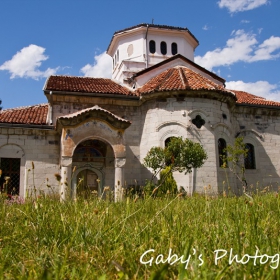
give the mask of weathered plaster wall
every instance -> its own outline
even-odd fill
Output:
[[[20,128],[0,128],[0,157],[15,158],[21,158],[20,177],[20,195],[25,196],[27,191],[34,193],[35,190],[38,194],[41,190],[48,193],[53,191],[57,192],[58,188],[58,183],[55,178],[54,174],[59,172],[59,138],[54,131],[46,131],[34,129]],[[50,185],[52,188],[50,188],[46,185]]]

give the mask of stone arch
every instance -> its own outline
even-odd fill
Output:
[[[174,125],[178,125],[182,127],[187,130],[188,126],[180,122],[176,121],[173,121],[169,122],[165,122],[159,125],[156,129],[157,132],[161,129],[166,126]]]
[[[71,188],[72,194],[71,194],[73,198],[76,198],[77,192],[77,186],[79,182],[78,181],[77,175],[82,171],[86,170],[90,170],[97,174],[99,181],[100,179],[98,190],[98,196],[102,195],[103,190],[104,174],[102,171],[88,164],[78,168],[73,172],[73,178],[71,184]]]
[[[107,143],[112,147],[115,158],[115,180],[114,184],[115,192],[115,199],[117,200],[121,199],[122,193],[122,186],[124,185],[123,170],[126,160],[125,136],[124,136],[126,128],[130,127],[130,122],[115,115],[108,111],[97,106],[82,110],[72,114],[58,118],[57,123],[57,127],[61,132],[61,149],[60,154],[62,184],[61,191],[61,198],[65,200],[65,190],[67,185],[70,185],[71,170],[74,151],[78,145],[87,139],[91,139],[95,138]]]
[[[113,148],[110,144],[99,137],[92,137],[84,139],[77,144],[73,153],[72,158],[72,164],[76,170],[80,171],[77,173],[76,171],[72,174],[72,181],[71,185],[72,195],[75,199],[76,194],[77,180],[76,176],[77,176],[79,172],[87,169],[92,171],[96,173],[100,181],[98,195],[101,195],[104,185],[108,185],[112,188],[114,185],[114,176],[111,175],[114,174],[114,168],[115,156]]]
[[[204,118],[207,119],[209,116],[209,114],[205,111],[201,109],[195,109],[190,111],[189,110],[188,116],[191,118],[195,117],[198,113],[200,115]]]
[[[168,138],[173,137],[181,137],[186,138],[187,136],[187,127],[181,123],[170,121],[172,122],[166,122],[158,126],[159,130],[158,129],[159,135],[159,143],[160,147],[164,147],[165,140]]]
[[[246,143],[250,144],[254,146],[254,150],[255,164],[255,169],[259,169],[260,164],[259,155],[259,147],[262,146],[262,145],[258,139],[257,138],[255,133],[253,132],[252,132],[243,137],[243,141],[246,145]]]
[[[262,141],[265,141],[263,134],[258,133],[258,132],[253,129],[244,129],[242,130],[241,130],[237,133],[236,133],[235,137],[243,136],[244,137],[251,134],[251,135],[255,135],[257,137]]]
[[[173,137],[182,137],[183,139],[187,138],[188,133],[187,128],[187,126],[181,123],[172,121],[170,122],[166,122],[158,126],[159,130],[159,141],[160,147],[164,148],[165,146],[165,142],[168,138]],[[188,174],[181,173],[177,171],[173,172],[173,176],[177,184],[178,190],[182,187],[189,193],[191,192],[192,182],[192,175]]]

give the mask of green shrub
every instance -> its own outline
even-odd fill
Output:
[[[158,184],[159,185],[158,194],[164,195],[169,194],[177,194],[178,191],[176,182],[171,171],[171,167],[169,166],[168,166],[160,172],[160,178]]]

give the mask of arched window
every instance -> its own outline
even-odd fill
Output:
[[[167,46],[166,42],[162,41],[160,45],[160,49],[162,54],[165,55],[167,54]]]
[[[168,137],[165,141],[165,147],[167,147],[172,139],[175,138],[174,136],[172,137]]]
[[[172,139],[175,138],[174,136],[172,137],[170,137],[165,140],[165,147],[168,147],[169,144]],[[166,166],[170,166],[172,162],[170,161],[172,160],[168,160],[167,162],[166,160]]]
[[[156,51],[156,44],[154,40],[150,40],[149,43],[149,49],[150,53],[154,54]]]
[[[247,151],[247,155],[244,159],[244,163],[245,169],[256,169],[255,154],[254,150],[254,146],[252,144],[248,143],[245,144],[245,148]]]
[[[223,161],[226,159],[227,155],[226,150],[225,152],[226,146],[227,148],[226,142],[223,138],[219,138],[218,141],[218,145],[219,161],[219,165],[220,167],[224,166],[224,162],[225,163],[227,167],[227,161]]]
[[[171,45],[171,49],[172,55],[176,55],[178,52],[177,43],[173,42]]]

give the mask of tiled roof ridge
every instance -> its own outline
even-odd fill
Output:
[[[65,75],[51,75],[48,77],[60,77],[75,78],[81,78],[85,79],[83,78],[94,79],[98,79],[113,80],[109,78],[98,77],[82,76]]]
[[[162,74],[164,73],[166,74],[162,75],[162,79],[154,89],[154,91],[159,90],[160,88],[167,79],[171,77],[171,76],[174,72],[175,69],[174,68],[170,68],[170,69],[165,70],[167,71],[162,72]]]
[[[10,111],[19,110],[28,109],[34,107],[48,106],[48,103],[41,103],[39,104],[32,105],[22,106],[16,107],[4,109],[1,110],[0,113]]]
[[[182,68],[183,67],[178,67],[181,80],[183,84],[185,89],[190,86],[189,85],[189,84],[186,77],[184,72]]]

